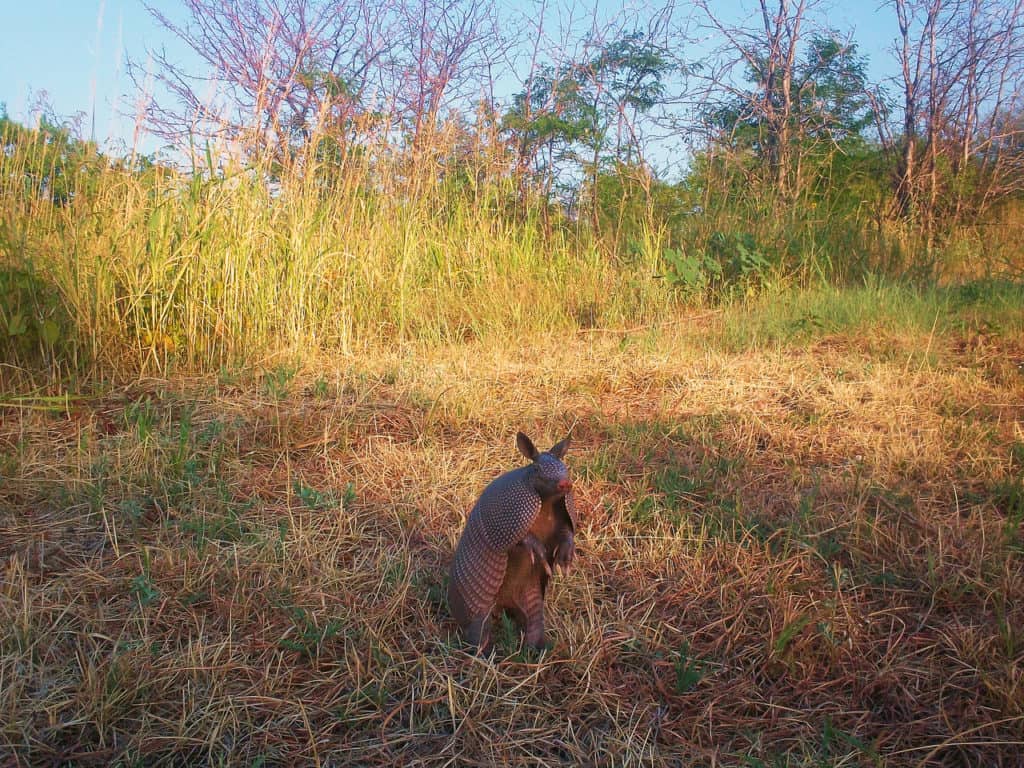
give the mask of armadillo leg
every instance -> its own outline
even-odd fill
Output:
[[[523,591],[519,597],[517,608],[525,618],[525,639],[527,644],[536,649],[543,649],[545,645],[544,637],[545,631],[543,605],[543,598],[539,583],[535,583]]]
[[[472,621],[471,621],[466,629],[466,635],[468,642],[477,648],[480,653],[485,655],[489,653],[491,648],[491,616],[488,614]]]

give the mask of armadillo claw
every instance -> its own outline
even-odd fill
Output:
[[[532,564],[536,566],[539,560],[544,569],[546,574],[550,577],[552,575],[552,571],[547,559],[543,545],[533,534],[528,534],[522,541],[523,545],[526,546],[529,552]]]
[[[570,571],[575,554],[575,546],[573,541],[570,537],[570,539],[561,543],[555,548],[554,555],[554,562],[556,566],[561,568],[562,572],[567,575]]]

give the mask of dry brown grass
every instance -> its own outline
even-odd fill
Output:
[[[575,339],[531,338],[520,350],[485,344],[308,361],[294,379],[281,367],[262,378],[147,381],[77,401],[64,411],[31,400],[0,410],[0,762],[12,765],[83,764],[561,765],[1021,765],[1024,746],[1024,426],[1024,385],[1005,339],[981,355],[962,339],[833,336],[805,348],[725,353],[699,344],[698,329],[681,322],[656,332],[579,334]],[[549,444],[570,430],[583,515],[578,569],[554,582],[547,609],[553,649],[539,659],[520,653],[509,636],[493,661],[464,651],[442,601],[448,561],[468,507],[488,479],[517,462],[512,436],[519,427]],[[892,353],[928,345],[929,355]]]

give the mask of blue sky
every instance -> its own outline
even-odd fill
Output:
[[[165,45],[173,51],[181,48],[161,30],[138,0],[37,0],[30,2],[0,0],[5,27],[0,36],[0,99],[13,119],[28,121],[37,95],[45,90],[47,101],[60,117],[84,113],[83,134],[91,136],[94,123],[96,138],[105,143],[110,140],[131,141],[134,129],[132,86],[125,65],[126,54],[142,58],[146,49]]]
[[[179,60],[188,61],[188,52],[154,22],[139,0],[0,0],[4,28],[0,35],[0,100],[14,119],[29,121],[35,95],[45,90],[48,102],[61,117],[84,112],[83,134],[93,135],[105,145],[112,141],[131,142],[134,127],[132,85],[125,68],[125,56],[144,59],[146,50],[164,46]],[[830,25],[842,31],[852,30],[862,52],[869,56],[872,77],[881,78],[893,70],[887,51],[896,33],[892,10],[887,7],[879,9],[881,0],[853,3],[836,2],[826,17]],[[714,3],[725,15],[734,16],[741,7],[750,8],[750,3],[732,0]],[[155,148],[155,142],[147,141],[144,147],[147,152]],[[160,7],[172,9],[175,3],[163,2]]]

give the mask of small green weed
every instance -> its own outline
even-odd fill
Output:
[[[293,491],[303,505],[309,509],[315,511],[336,508],[338,505],[338,501],[331,492],[321,492],[309,486],[302,484],[299,480],[295,480],[293,484]]]
[[[707,664],[691,654],[689,643],[684,642],[681,646],[674,664],[675,676],[675,689],[677,693],[684,694],[695,688],[706,675]]]
[[[705,293],[712,284],[720,280],[722,276],[722,268],[718,261],[702,251],[685,252],[681,249],[667,249],[662,252],[662,257],[665,264],[665,276],[671,286],[685,296],[695,296]]]
[[[265,393],[273,400],[277,402],[283,401],[289,394],[291,383],[298,371],[298,367],[281,364],[265,372],[262,379],[262,386]]]
[[[835,727],[831,717],[826,716],[822,724],[821,744],[820,749],[822,758],[818,763],[823,768],[836,764],[836,760],[847,756],[847,748],[852,748],[869,759],[876,765],[881,765],[880,756],[874,748],[852,734]]]
[[[991,488],[992,498],[993,503],[1005,514],[1005,521],[1003,525],[1003,539],[1006,546],[1009,550],[1017,552],[1024,552],[1024,537],[1021,532],[1024,527],[1024,473],[1011,481],[998,483]]]
[[[243,520],[239,509],[231,508],[222,513],[212,513],[206,510],[200,510],[194,513],[191,517],[178,521],[177,525],[182,532],[192,536],[196,544],[201,550],[210,542],[230,543],[240,541],[251,532],[249,525]]]
[[[320,491],[310,486],[306,486],[300,480],[295,480],[293,484],[293,491],[303,505],[311,510],[318,511],[333,509],[350,505],[355,500],[356,496],[354,483],[350,481],[345,485],[340,499],[333,491]]]
[[[805,627],[809,625],[813,620],[811,616],[804,614],[785,625],[776,639],[773,645],[773,650],[775,654],[784,654],[792,641],[798,637]]]
[[[492,640],[495,646],[501,649],[503,654],[507,656],[516,652],[520,644],[521,636],[518,627],[512,617],[506,613],[502,613],[492,631]]]
[[[322,400],[326,399],[328,397],[329,387],[327,379],[320,375],[314,382],[311,389],[313,397]]]
[[[140,607],[145,607],[158,600],[161,594],[152,581],[150,573],[150,558],[148,550],[142,550],[142,573],[133,578],[130,585],[129,592],[137,601]]]
[[[279,639],[278,644],[283,649],[297,652],[307,658],[312,658],[316,656],[324,645],[339,635],[345,627],[344,622],[338,618],[329,619],[323,626],[319,625],[315,617],[300,606],[293,606],[287,611],[291,620],[294,636],[290,637],[286,636]]]
[[[146,606],[160,598],[160,591],[155,587],[148,574],[141,574],[133,578],[131,585],[130,592],[138,601],[140,606]]]
[[[158,416],[156,408],[149,398],[141,398],[128,404],[124,412],[124,417],[127,427],[135,431],[140,442],[146,444],[155,433]]]

